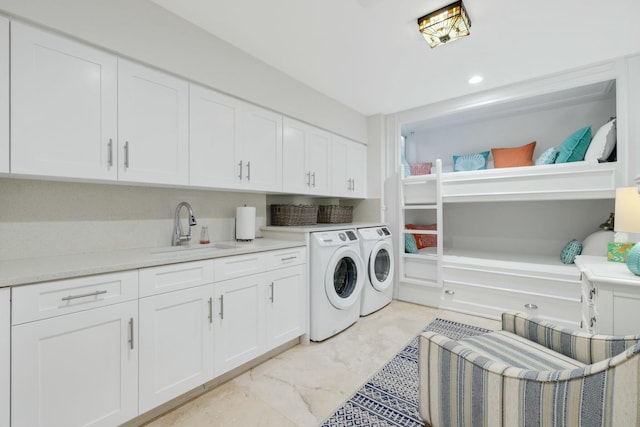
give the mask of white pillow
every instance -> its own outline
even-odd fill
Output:
[[[616,127],[615,125],[616,119],[613,119],[600,127],[593,138],[585,155],[585,160],[591,160],[606,161],[616,145]]]

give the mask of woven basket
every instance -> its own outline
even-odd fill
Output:
[[[353,214],[353,206],[325,205],[320,205],[318,211],[318,223],[351,223]]]
[[[314,205],[304,205],[282,204],[271,205],[271,224],[278,226],[312,225],[317,223],[317,217],[318,207]]]

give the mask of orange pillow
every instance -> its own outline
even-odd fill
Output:
[[[427,247],[437,247],[437,236],[435,235],[417,234],[413,234],[415,239],[417,248],[420,249]],[[427,230],[437,230],[437,224],[423,225],[406,224],[406,229]]]
[[[492,148],[491,150],[494,161],[494,167],[499,168],[523,166],[530,166],[533,164],[532,157],[536,144],[536,140],[530,143],[520,147],[506,148]]]

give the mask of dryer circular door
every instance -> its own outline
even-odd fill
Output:
[[[329,302],[335,307],[342,310],[350,308],[357,303],[364,284],[364,271],[363,262],[358,252],[349,247],[340,247],[332,256],[327,266],[327,270],[325,274],[325,289]]]
[[[392,256],[392,245],[387,241],[379,241],[374,246],[371,251],[368,261],[368,270],[370,283],[376,290],[383,291],[389,288],[393,284],[394,268],[394,264]]]

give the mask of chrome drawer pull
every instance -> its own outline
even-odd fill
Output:
[[[129,339],[130,349],[133,350],[134,348],[134,322],[133,318],[130,318],[129,323],[129,331],[130,335]]]
[[[219,299],[220,301],[220,310],[219,315],[221,320],[225,319],[224,318],[224,295],[221,295]]]
[[[309,170],[306,175],[307,179],[306,185],[307,187],[311,187],[311,173]]]
[[[130,167],[129,156],[129,141],[125,141],[124,150],[125,154],[124,165],[125,169],[127,169]]]
[[[78,295],[71,295],[66,297],[62,297],[61,300],[63,301],[67,301],[82,298],[96,296],[104,294],[108,293],[107,292],[107,290],[99,290],[101,291],[97,291],[90,293]]]
[[[273,303],[274,301],[274,284],[275,283],[271,282],[270,287],[270,302]]]
[[[110,137],[108,145],[108,166],[111,167],[113,166],[113,141]]]
[[[455,291],[447,289],[448,290],[444,290],[444,293],[448,295],[454,295],[455,293]]]
[[[250,169],[250,161],[248,161],[246,165],[247,167],[247,177],[246,175],[247,181],[250,181],[250,174],[251,176]]]
[[[213,300],[211,296],[208,301],[208,306],[209,312],[208,316],[209,322],[211,325],[213,322]]]
[[[530,309],[538,309],[538,306],[534,304],[528,303],[524,305],[525,308]]]
[[[297,259],[297,256],[291,256],[289,257],[281,258],[281,262],[285,262]]]
[[[316,173],[314,172],[311,174],[312,178],[312,184],[311,186],[315,188],[316,184]]]

